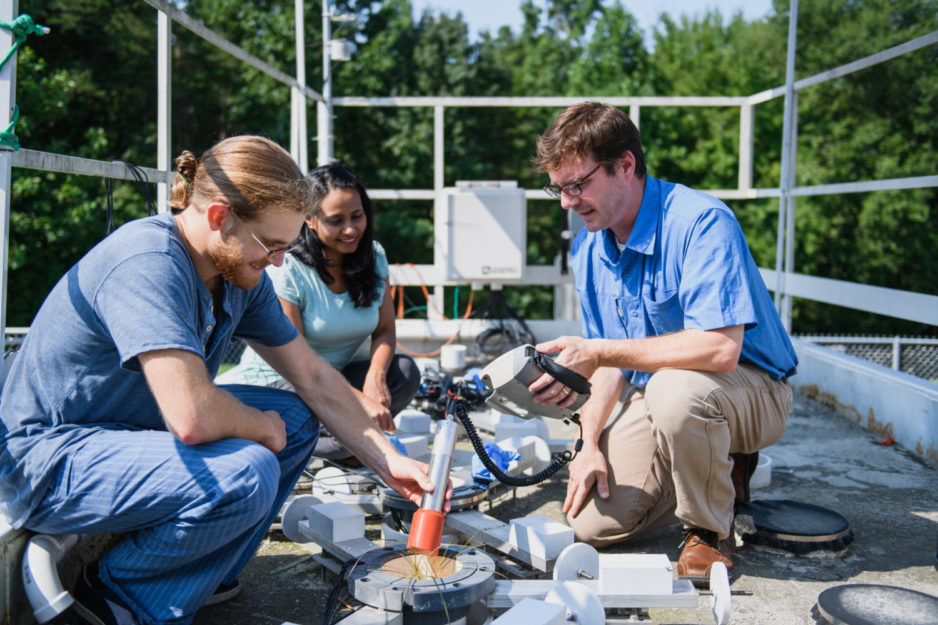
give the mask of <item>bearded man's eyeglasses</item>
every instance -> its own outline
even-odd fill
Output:
[[[268,261],[277,256],[284,255],[289,252],[299,249],[303,244],[301,239],[299,238],[286,246],[281,248],[270,249],[263,243],[261,239],[252,232],[247,226],[242,219],[240,219],[234,211],[229,209],[231,214],[244,228],[265,252]]]

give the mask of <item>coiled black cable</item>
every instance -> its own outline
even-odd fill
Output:
[[[547,466],[535,475],[523,477],[516,477],[505,474],[488,455],[474,425],[469,418],[469,405],[459,394],[451,392],[450,404],[448,408],[455,417],[459,418],[475,451],[483,464],[497,480],[506,485],[514,487],[534,485],[545,480],[553,475],[571,461],[581,449],[583,442],[579,435],[572,454],[568,449],[555,456]],[[578,425],[580,435],[582,428],[579,418],[575,416],[569,419]]]

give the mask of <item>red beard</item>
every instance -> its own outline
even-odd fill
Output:
[[[209,249],[209,255],[225,280],[239,288],[248,290],[258,285],[262,275],[245,275],[245,270],[248,264],[236,246],[225,240],[217,248]]]

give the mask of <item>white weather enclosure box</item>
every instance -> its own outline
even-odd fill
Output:
[[[442,189],[437,196],[434,213],[435,240],[434,264],[443,269],[445,281],[521,281],[524,275],[526,247],[526,205],[525,192],[512,181],[458,181],[455,187]]]

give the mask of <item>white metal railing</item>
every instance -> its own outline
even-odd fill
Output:
[[[938,43],[938,31],[818,74],[794,82],[794,36],[797,17],[797,0],[791,0],[788,56],[785,85],[748,96],[736,97],[642,97],[596,98],[617,106],[628,107],[630,116],[639,124],[642,106],[694,107],[739,106],[740,118],[738,188],[709,190],[713,195],[726,199],[780,198],[779,230],[776,271],[762,270],[767,284],[775,291],[784,318],[790,328],[791,297],[800,297],[936,325],[936,296],[886,289],[901,305],[883,304],[882,290],[856,283],[799,275],[793,272],[794,198],[802,196],[938,187],[938,175],[796,187],[794,181],[798,91],[875,65]],[[300,107],[309,99],[326,104],[325,110],[332,111],[332,105],[351,107],[370,106],[411,106],[434,108],[434,189],[375,189],[369,192],[376,199],[435,200],[444,183],[444,156],[445,109],[459,107],[564,107],[587,98],[482,98],[448,97],[360,98],[356,97],[326,98],[305,85],[305,79],[298,67],[298,79],[285,74],[208,29],[165,0],[143,0],[158,11],[158,113],[157,168],[142,168],[149,181],[158,183],[158,198],[166,198],[173,174],[169,161],[170,119],[170,62],[171,22],[176,22],[205,40],[293,90],[292,106]],[[2,250],[0,333],[5,325],[6,297],[6,270],[9,220],[10,166],[130,180],[130,173],[120,164],[28,150],[0,150],[0,204],[5,212],[0,227]],[[784,95],[786,99],[785,130],[783,134],[783,173],[779,188],[752,188],[754,106]],[[430,264],[395,271],[394,282],[404,285],[444,285],[439,269]],[[15,97],[15,65],[9,62],[0,75],[0,127],[6,127]],[[569,281],[555,266],[530,266],[526,268],[525,284],[558,285]],[[291,148],[307,145],[305,120],[294,112],[291,123]],[[16,12],[16,0],[0,0],[0,19],[11,22]],[[527,199],[549,200],[540,190],[525,190]],[[0,31],[0,47],[13,43],[9,32]],[[305,48],[302,29],[297,27],[297,49]],[[435,298],[442,309],[442,289],[437,289]],[[301,17],[302,2],[296,2]]]

